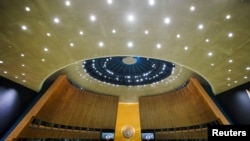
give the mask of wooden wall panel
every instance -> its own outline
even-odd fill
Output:
[[[183,88],[173,92],[159,95],[144,97],[139,98],[140,111],[141,129],[154,129],[169,128],[184,127],[193,125],[197,125],[217,120],[219,118],[223,118],[223,115],[219,115],[215,113],[215,111],[211,107],[206,100],[203,95],[207,95],[204,90],[202,95],[199,87],[198,89],[196,84],[191,80],[187,85],[187,86]]]
[[[118,104],[118,97],[105,95],[101,95],[90,92],[85,90],[81,90],[73,86],[68,82],[66,90],[59,92],[54,93],[35,117],[41,120],[58,124],[93,128],[101,128],[114,129],[115,127],[116,116]]]
[[[95,94],[89,91],[79,89],[70,84],[66,76],[60,76],[39,101],[25,117],[10,136],[6,140],[12,140],[15,138],[41,138],[45,137],[58,138],[93,138],[100,137],[100,132],[88,131],[86,133],[86,128],[98,129],[115,129],[118,104],[119,100],[118,97],[112,96]],[[139,108],[141,129],[152,129],[175,128],[203,124],[220,119],[222,124],[227,124],[228,122],[197,81],[198,80],[191,79],[189,84],[182,89],[169,93],[158,95],[139,98]],[[57,124],[67,126],[80,127],[80,129],[85,129],[80,132],[73,131],[69,131],[70,127],[67,131],[59,130],[51,130],[49,126],[45,128],[31,128],[31,123],[34,119],[38,119],[42,121],[45,121],[51,124]],[[204,130],[200,132],[182,133],[170,134],[166,132],[157,132],[156,134],[159,139],[166,136],[174,138],[180,138],[184,137],[187,138],[189,134],[197,138],[204,138]]]
[[[19,123],[6,138],[5,140],[7,141],[11,141],[17,137],[27,125],[31,124],[30,123],[34,117],[34,115],[37,115],[39,111],[40,111],[47,101],[49,98],[50,100],[51,95],[55,93],[59,93],[67,89],[68,85],[67,81],[64,81],[66,77],[67,76],[59,76],[55,81],[43,96],[38,101],[32,108]]]
[[[40,100],[43,102],[38,102],[27,115],[28,115],[25,119],[25,124],[23,124],[22,128],[19,128],[15,135],[8,138],[10,141],[14,139],[21,138],[79,138],[100,139],[100,129],[115,129],[116,115],[118,106],[119,98],[115,96],[103,95],[98,94],[88,91],[79,89],[75,87],[68,81],[67,77],[63,75],[58,77],[54,84],[44,93]],[[34,128],[32,127],[34,119],[43,123],[49,124],[47,125],[41,125],[45,127]],[[54,129],[54,125],[62,126],[66,130],[59,128]]]

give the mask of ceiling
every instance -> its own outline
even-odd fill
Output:
[[[136,102],[139,96],[151,95],[165,93],[178,89],[186,83],[190,77],[197,77],[208,83],[211,87],[214,94],[217,95],[245,83],[249,82],[250,78],[250,32],[249,28],[250,24],[250,0],[244,0],[151,0],[52,0],[10,0],[0,0],[0,16],[1,20],[0,27],[0,75],[19,84],[38,92],[39,92],[46,81],[55,79],[59,74],[66,74],[70,81],[81,88],[96,92],[97,93],[115,95],[119,96],[121,102]],[[97,80],[84,71],[83,66],[83,61],[90,59],[94,59],[106,57],[114,57],[116,56],[132,56],[148,58],[171,62],[175,64],[175,69],[173,74],[166,78],[158,82],[146,85],[132,86],[114,85]]]

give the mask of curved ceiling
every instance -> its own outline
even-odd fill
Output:
[[[157,83],[162,80],[168,77],[174,72],[175,66],[173,63],[165,61],[150,58],[146,58],[137,56],[138,57],[124,56],[118,56],[114,57],[108,57],[85,60],[83,63],[83,67],[84,71],[94,78],[100,81],[105,83],[109,83],[115,85],[134,86],[138,86],[152,84]]]
[[[99,0],[92,1],[88,0],[38,0],[34,1],[26,0],[1,0],[0,5],[0,16],[1,20],[0,27],[1,31],[0,36],[0,75],[16,82],[35,91],[39,91],[46,80],[51,78],[51,76],[64,72],[73,81],[85,88],[100,92],[122,94],[120,93],[131,93],[131,87],[124,87],[102,86],[98,83],[92,84],[96,82],[84,72],[82,68],[82,62],[85,60],[114,56],[138,56],[172,62],[176,65],[176,75],[169,85],[170,78],[163,79],[164,83],[154,88],[150,85],[142,90],[137,87],[132,87],[133,90],[137,95],[162,93],[177,88],[187,81],[189,76],[198,75],[205,79],[211,86],[214,93],[216,95],[240,85],[249,82],[250,72],[250,63],[249,59],[250,47],[250,31],[248,30],[250,23],[250,4],[249,0],[212,0],[208,1],[194,0]],[[135,99],[129,94],[124,98],[124,100]],[[105,87],[101,89],[96,89],[97,86]],[[85,78],[78,76],[80,75],[85,76]]]
[[[113,83],[108,83],[103,80],[101,81],[92,76],[85,71],[83,69],[83,61],[79,61],[69,65],[69,66],[63,68],[52,74],[47,80],[48,81],[52,81],[56,79],[58,75],[67,75],[69,81],[74,85],[80,89],[83,89],[91,91],[100,94],[102,94],[118,96],[120,102],[124,102],[129,103],[138,102],[138,97],[143,96],[148,96],[160,94],[164,94],[181,88],[185,86],[189,80],[190,77],[195,77],[201,81],[205,83],[206,83],[205,80],[198,75],[192,71],[191,71],[183,66],[176,64],[170,76],[164,78],[157,82],[143,85],[120,85]],[[165,62],[167,61],[162,61]]]

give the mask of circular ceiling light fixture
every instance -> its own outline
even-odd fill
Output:
[[[129,65],[136,64],[137,60],[136,58],[128,56],[129,57],[125,57],[122,59],[123,63]]]
[[[99,81],[116,85],[134,86],[150,84],[158,82],[168,77],[172,74],[173,74],[175,68],[175,64],[170,62],[156,59],[140,57],[126,56],[118,56],[114,57],[109,57],[97,58],[83,61],[83,65],[82,66],[86,73],[87,73],[92,77],[98,80]]]

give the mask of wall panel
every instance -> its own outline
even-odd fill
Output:
[[[225,117],[218,108],[198,82],[195,78],[191,78],[187,86],[181,89],[177,90],[173,92],[151,96],[143,97],[139,97],[140,113],[140,117],[141,127],[143,130],[148,129],[158,130],[161,129],[174,129],[187,127],[209,123],[217,121],[221,124],[230,124]],[[178,134],[167,134],[169,136],[176,136],[182,138],[185,133],[182,134],[178,132]],[[198,136],[200,132],[191,132],[194,136]],[[166,133],[157,132],[158,136],[162,134],[166,135]],[[185,132],[189,130],[187,130],[179,130]],[[204,139],[204,134],[202,134]]]
[[[11,140],[14,138],[75,138],[79,138],[100,139],[100,134],[102,129],[114,129],[115,127],[116,117],[119,98],[115,96],[103,95],[98,94],[85,90],[79,89],[72,85],[65,75],[61,75],[63,76],[59,76],[52,86],[46,91],[39,101],[24,118],[25,122],[21,121],[23,123],[22,127],[20,126],[14,135],[9,136],[7,140]]]

